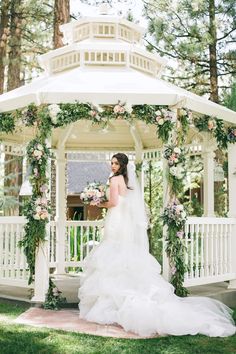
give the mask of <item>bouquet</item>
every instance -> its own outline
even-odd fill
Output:
[[[89,204],[92,202],[93,206],[94,205],[105,202],[108,200],[106,196],[106,194],[107,186],[102,184],[98,182],[91,182],[93,183],[88,183],[88,184],[80,195],[80,199],[85,203],[83,204]]]

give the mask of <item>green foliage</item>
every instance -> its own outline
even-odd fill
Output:
[[[178,70],[169,64],[169,71],[166,75],[167,79],[198,94],[210,93],[211,89],[209,77],[211,72],[209,50],[209,46],[216,46],[216,54],[217,76],[224,78],[224,85],[230,85],[231,78],[235,75],[235,53],[227,43],[233,42],[235,35],[235,28],[236,8],[233,0],[222,1],[214,2],[213,10],[215,13],[215,20],[211,22],[209,11],[213,4],[208,0],[206,1],[196,0],[189,2],[185,0],[176,1],[162,0],[160,1],[150,0],[145,2],[144,6],[146,15],[149,21],[149,32],[152,36],[152,40],[147,40],[148,48],[167,58],[171,59],[170,64],[173,60],[178,61]],[[229,103],[228,98],[225,103]]]
[[[15,124],[14,115],[10,113],[0,113],[0,132],[10,133],[14,133],[13,132],[15,128]]]
[[[51,278],[49,278],[49,287],[47,292],[45,301],[43,305],[44,309],[59,310],[66,302],[66,298],[62,297],[61,293],[56,286]]]

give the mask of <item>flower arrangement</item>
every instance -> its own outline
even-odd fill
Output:
[[[217,126],[216,119],[213,118],[209,116],[204,115],[204,116],[196,118],[194,121],[195,126],[197,127],[199,131],[212,132],[216,129]]]
[[[106,193],[107,187],[107,186],[97,182],[94,182],[90,183],[85,187],[83,191],[80,195],[81,200],[86,204],[96,205],[103,202],[107,201]]]
[[[229,143],[236,143],[236,127],[229,127],[227,131],[227,139]]]
[[[54,283],[50,277],[49,280],[49,287],[47,292],[45,301],[43,305],[44,309],[48,309],[57,310],[64,304],[66,303],[66,298],[62,297],[61,293]]]
[[[168,177],[170,185],[171,185],[171,190],[172,194],[174,194],[178,195],[182,191],[183,185],[183,179],[186,175],[185,160],[186,160],[185,156],[184,149],[174,145],[168,145],[165,149],[163,155],[164,157],[167,161],[169,169]]]
[[[167,257],[168,255],[169,260],[171,275],[171,282],[175,288],[175,291],[178,296],[186,296],[188,293],[187,289],[183,285],[184,279],[184,275],[187,270],[184,260],[185,247],[183,243],[184,233],[184,228],[187,217],[187,214],[182,204],[180,204],[176,199],[165,208],[162,216],[164,225],[168,226],[167,227],[166,246]]]
[[[160,108],[155,113],[155,120],[154,122],[157,126],[157,132],[160,139],[164,142],[168,141],[170,132],[171,132],[175,124],[176,120],[176,113],[168,109]]]
[[[169,204],[164,210],[163,214],[163,218],[164,224],[171,225],[169,224],[174,224],[177,228],[181,227],[181,232],[183,227],[186,221],[187,217],[186,211],[184,210],[184,206],[176,201],[173,201],[175,202]],[[180,233],[179,232],[177,236],[180,237]]]

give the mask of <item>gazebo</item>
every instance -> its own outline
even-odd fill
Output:
[[[54,269],[54,274],[67,276],[69,271],[80,267],[84,257],[90,250],[89,241],[97,241],[102,233],[102,221],[66,221],[66,210],[65,171],[67,158],[82,159],[85,152],[97,153],[101,159],[110,159],[114,151],[125,151],[138,166],[143,160],[152,160],[163,159],[163,165],[168,167],[163,155],[163,141],[156,135],[156,126],[166,113],[161,112],[156,122],[143,119],[129,119],[135,116],[133,107],[151,107],[167,107],[176,122],[181,109],[190,110],[198,117],[204,115],[221,119],[227,128],[236,123],[236,113],[224,107],[160,79],[166,63],[164,59],[147,51],[142,40],[143,30],[140,26],[115,15],[110,15],[103,7],[98,15],[80,19],[61,26],[65,46],[40,56],[39,62],[45,73],[31,83],[0,96],[0,114],[24,110],[27,106],[52,108],[54,120],[52,133],[47,143],[55,154],[56,176],[56,217],[47,224],[47,241],[39,243],[35,263],[34,293],[33,302],[43,302],[47,291],[50,269]],[[229,213],[227,218],[215,218],[214,213],[214,152],[217,147],[216,138],[208,131],[201,131],[191,124],[184,142],[191,154],[203,155],[204,167],[204,217],[199,218],[191,217],[186,220],[185,235],[181,241],[186,248],[185,261],[188,266],[184,282],[185,286],[214,283],[222,281],[229,281],[229,287],[236,288],[236,261],[233,250],[236,246],[236,185],[235,181],[236,161],[236,145],[228,143],[228,165]],[[0,217],[0,284],[26,286],[28,275],[26,260],[22,250],[17,247],[17,242],[23,238],[25,221],[25,217]],[[25,146],[35,138],[36,124],[17,125],[13,133],[0,132],[0,137],[4,145],[4,149],[14,154],[22,154],[25,150]],[[76,101],[80,109],[74,111],[74,118],[65,125],[58,123],[58,115],[63,111],[64,118]],[[168,257],[164,251],[163,260],[163,275],[168,279],[170,271]],[[82,119],[80,104],[89,105],[91,119]],[[163,181],[165,193],[163,204],[167,205],[169,198],[168,180],[164,176]],[[145,116],[145,112],[138,110],[139,117]],[[171,143],[171,133],[166,142]],[[142,168],[139,175],[142,184]],[[99,115],[102,110],[107,113]],[[64,105],[60,111],[59,105]],[[72,241],[74,248],[70,247]]]

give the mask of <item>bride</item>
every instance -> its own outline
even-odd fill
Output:
[[[110,185],[108,201],[98,206],[108,208],[105,224],[103,240],[84,260],[79,297],[80,318],[102,324],[119,324],[127,331],[131,331],[142,336],[150,336],[156,334],[185,335],[189,334],[194,335],[198,333],[213,337],[218,336],[222,337],[233,335],[235,331],[234,321],[231,316],[232,310],[219,301],[205,297],[190,297],[182,298],[175,295],[173,286],[160,275],[161,269],[160,265],[153,256],[149,253],[147,233],[146,234],[147,223],[144,205],[132,165],[128,164],[128,157],[122,153],[117,153],[112,158],[111,163],[112,175],[109,180]]]

